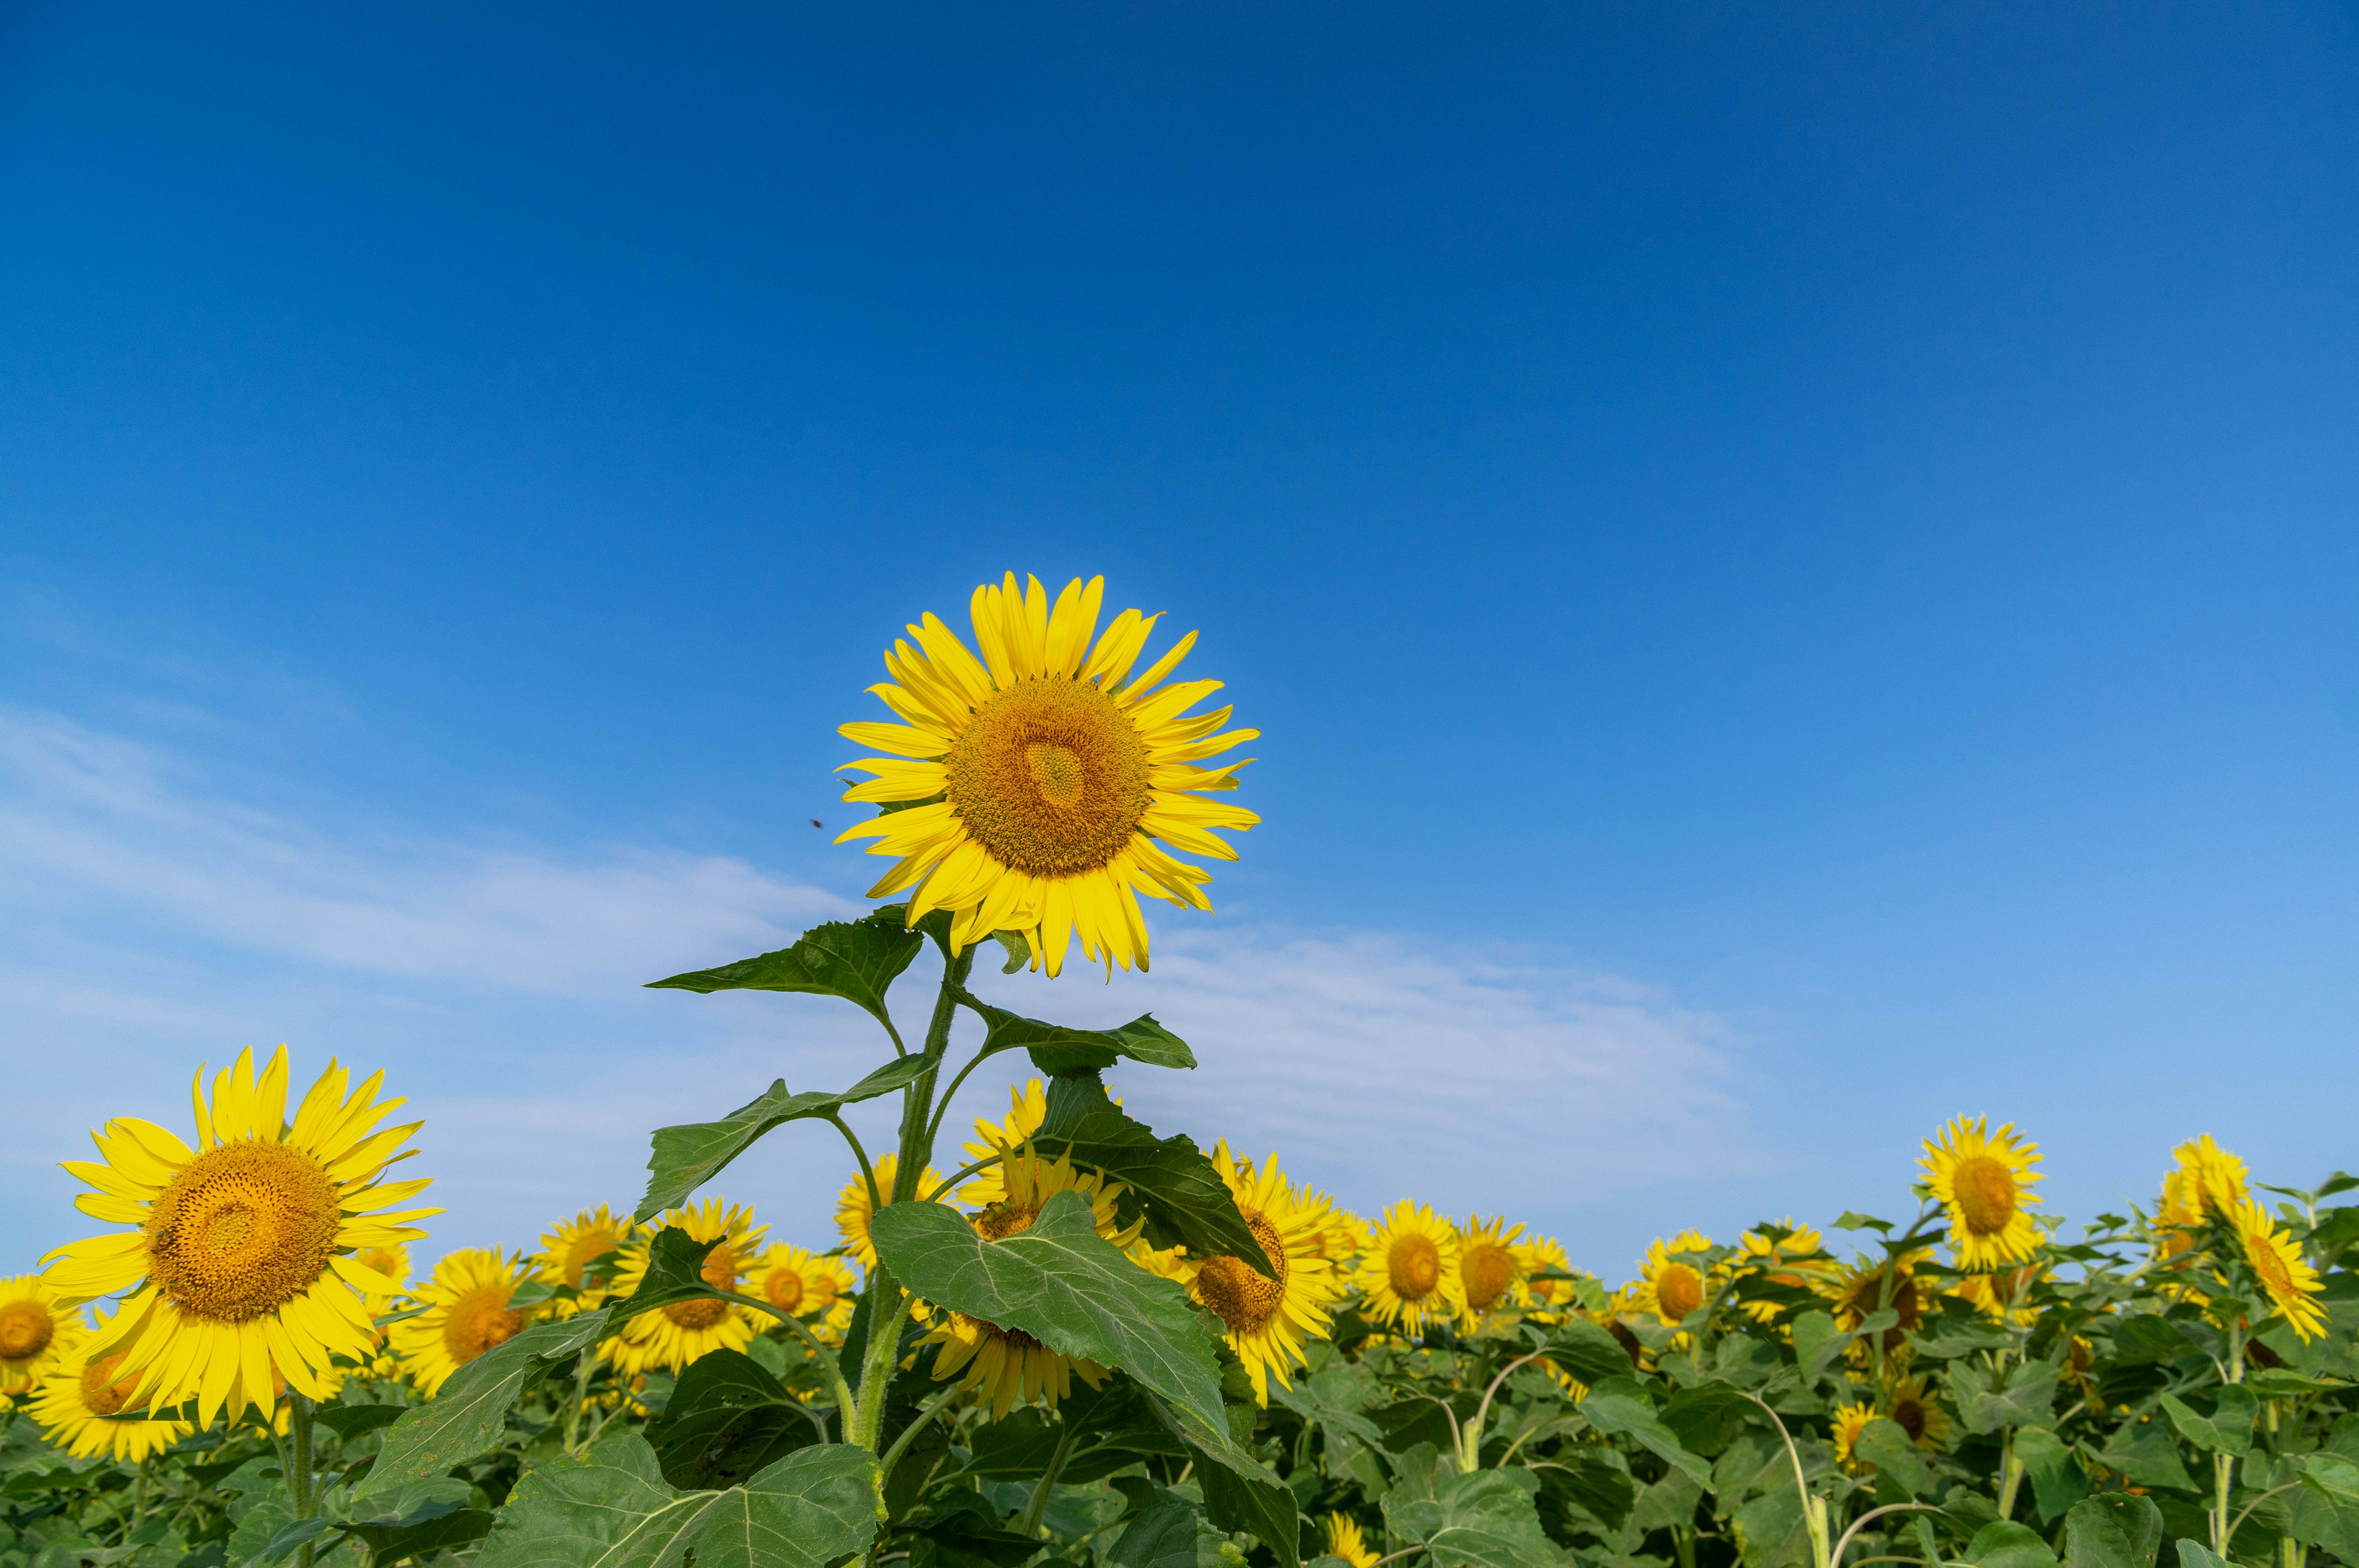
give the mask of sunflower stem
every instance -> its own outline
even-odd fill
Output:
[[[594,1343],[584,1347],[578,1357],[573,1387],[564,1433],[564,1452],[569,1456],[578,1456],[580,1451],[575,1441],[586,1398],[586,1390],[594,1368],[596,1347]]]
[[[1017,1532],[1028,1536],[1038,1536],[1051,1492],[1077,1444],[1078,1427],[1071,1422],[1065,1422],[1057,1445],[1047,1466],[1036,1486],[1017,1527]]]
[[[283,1467],[295,1507],[293,1515],[298,1521],[316,1517],[317,1497],[312,1485],[312,1407],[309,1399],[289,1387],[289,1451]],[[295,1568],[312,1568],[313,1544],[307,1541],[295,1551]]]

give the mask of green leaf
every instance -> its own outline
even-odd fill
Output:
[[[1272,1266],[1212,1162],[1184,1135],[1158,1141],[1150,1130],[1113,1104],[1094,1072],[1053,1076],[1048,1091],[1044,1122],[1033,1140],[1036,1149],[1053,1158],[1069,1152],[1076,1167],[1095,1169],[1127,1185],[1147,1217],[1150,1240],[1162,1247],[1184,1242],[1195,1257],[1231,1256],[1267,1277]]]
[[[2132,1484],[2195,1492],[2198,1488],[2166,1431],[2154,1423],[2131,1422],[2117,1429],[2099,1457],[2103,1463],[2122,1474]]]
[[[249,1568],[266,1568],[288,1559],[300,1546],[314,1540],[335,1525],[333,1520],[325,1518],[315,1518],[289,1520],[277,1530],[262,1548],[246,1560]]]
[[[392,1424],[413,1407],[384,1404],[364,1404],[346,1406],[320,1406],[314,1412],[315,1422],[335,1433],[341,1440],[348,1442],[356,1437]]]
[[[1077,1191],[1052,1195],[1029,1229],[996,1242],[985,1241],[967,1220],[947,1206],[926,1203],[892,1204],[875,1215],[870,1228],[878,1254],[896,1278],[921,1298],[1002,1327],[1024,1331],[1052,1349],[1122,1369],[1189,1416],[1216,1429],[1224,1422],[1212,1333],[1178,1283],[1147,1273],[1096,1234],[1091,1203]]]
[[[921,931],[907,928],[905,905],[889,905],[856,921],[825,923],[808,931],[789,947],[710,969],[681,974],[648,984],[648,989],[677,989],[706,993],[724,989],[756,989],[832,995],[852,1001],[890,1026],[885,994],[923,946]]]
[[[1198,1514],[1194,1509],[1183,1501],[1175,1500],[1151,1507],[1129,1521],[1106,1558],[1119,1568],[1197,1568]]]
[[[1031,1020],[969,997],[966,1002],[984,1019],[988,1027],[981,1055],[1018,1048],[1027,1049],[1036,1066],[1047,1075],[1103,1071],[1123,1056],[1152,1065],[1191,1069],[1197,1065],[1188,1046],[1147,1014],[1111,1031],[1091,1031]]]
[[[2177,1323],[2154,1314],[2141,1313],[2123,1316],[2112,1327],[2115,1358],[2124,1361],[2167,1361],[2199,1351]]]
[[[1797,1315],[1792,1325],[1793,1343],[1804,1389],[1813,1389],[1849,1341],[1831,1314],[1811,1310]]]
[[[1856,1439],[1855,1453],[1863,1459],[1876,1465],[1879,1479],[1890,1481],[1913,1499],[1932,1491],[1932,1476],[1903,1428],[1888,1419],[1879,1417],[1868,1422]]]
[[[645,1433],[667,1483],[687,1489],[719,1489],[742,1483],[791,1452],[823,1441],[804,1405],[775,1377],[743,1353],[723,1348],[706,1352],[682,1371],[661,1416]]]
[[[1977,1434],[2009,1426],[2045,1424],[2049,1422],[2060,1371],[2053,1362],[2035,1361],[2010,1368],[2002,1385],[1993,1389],[1984,1369],[1955,1361],[1946,1366],[1943,1381],[1967,1431]]]
[[[2052,1432],[2040,1426],[2026,1426],[2016,1431],[2014,1452],[2033,1486],[2035,1499],[2042,1523],[2049,1523],[2063,1517],[2068,1510],[2090,1493],[2086,1471],[2072,1459],[2072,1450]]]
[[[1176,1403],[1148,1394],[1147,1406],[1172,1433],[1180,1437],[1193,1455],[1209,1519],[1217,1530],[1251,1533],[1274,1553],[1281,1568],[1299,1568],[1299,1557],[1298,1499],[1291,1488],[1233,1442],[1224,1421],[1214,1423]]]
[[[2066,1563],[2070,1568],[2154,1568],[2164,1528],[2160,1510],[2149,1498],[2124,1492],[2108,1492],[2089,1498],[2071,1509],[2065,1519]]]
[[[878,1479],[875,1456],[861,1447],[816,1444],[780,1459],[744,1485],[719,1491],[680,1492],[663,1482],[653,1449],[635,1433],[603,1439],[581,1458],[560,1458],[524,1476],[475,1562],[478,1568],[664,1568],[690,1562],[701,1568],[823,1568],[865,1548],[875,1534]]]
[[[1584,1318],[1571,1318],[1549,1330],[1545,1350],[1549,1360],[1569,1376],[1586,1386],[1593,1386],[1611,1377],[1629,1375],[1635,1364],[1628,1350],[1609,1331]]]
[[[939,1494],[904,1523],[911,1541],[911,1568],[1016,1568],[1039,1553],[1042,1543],[1036,1538],[1005,1528],[998,1514],[985,1499],[971,1490]]]
[[[2211,1416],[2202,1415],[2174,1395],[2164,1394],[2159,1401],[2172,1424],[2185,1440],[2208,1452],[2223,1452],[2240,1457],[2250,1451],[2253,1426],[2258,1418],[2259,1403],[2250,1390],[2230,1384],[2217,1390],[2217,1408]]]
[[[1799,1495],[1790,1484],[1768,1490],[1735,1511],[1731,1519],[1740,1563],[1746,1568],[1784,1568],[1787,1564],[1806,1563],[1810,1558],[1807,1522]]]
[[[1893,1227],[1891,1222],[1853,1211],[1846,1210],[1833,1221],[1835,1227],[1854,1231],[1864,1228],[1873,1228],[1881,1234],[1889,1232]]]
[[[354,1500],[395,1493],[409,1483],[433,1478],[499,1444],[506,1413],[527,1388],[597,1341],[607,1325],[611,1309],[602,1308],[566,1320],[538,1325],[459,1367],[429,1402],[408,1411],[387,1431],[379,1455],[355,1494]]]
[[[1435,1480],[1428,1496],[1419,1487],[1405,1485],[1386,1493],[1382,1505],[1388,1529],[1397,1536],[1425,1543],[1435,1568],[1558,1568],[1564,1556],[1542,1530],[1533,1498],[1538,1488],[1538,1478],[1524,1469],[1490,1469]]]
[[[2180,1568],[2233,1568],[2228,1562],[2200,1542],[2190,1538],[2180,1537],[2177,1543]]]
[[[1627,1435],[1707,1488],[1712,1483],[1710,1465],[1701,1457],[1686,1450],[1672,1432],[1642,1401],[1629,1395],[1593,1393],[1578,1406],[1581,1414],[1602,1432]]]
[[[886,1064],[843,1092],[788,1092],[783,1079],[776,1080],[764,1094],[716,1122],[663,1127],[652,1133],[648,1184],[634,1217],[642,1222],[682,1201],[770,1130],[790,1121],[830,1115],[842,1107],[873,1098],[904,1087],[940,1065],[920,1054],[910,1054]]]
[[[2048,1541],[2024,1524],[2007,1520],[2001,1520],[1985,1525],[1976,1531],[1965,1549],[1962,1560],[1980,1568],[2056,1568],[2057,1559]]]
[[[1718,1454],[1758,1410],[1743,1391],[1724,1382],[1712,1381],[1677,1391],[1664,1404],[1660,1419],[1684,1449],[1708,1458]],[[1733,1336],[1722,1346],[1752,1342]]]
[[[492,1529],[497,1516],[484,1509],[460,1509],[415,1523],[400,1525],[350,1525],[347,1530],[370,1548],[374,1563],[391,1563],[413,1557],[423,1559],[429,1553],[463,1548],[484,1539]]]
[[[650,1246],[647,1268],[630,1298],[608,1309],[618,1325],[641,1314],[674,1304],[715,1296],[716,1291],[701,1275],[702,1262],[719,1240],[698,1241],[679,1227],[667,1227],[657,1235]]]

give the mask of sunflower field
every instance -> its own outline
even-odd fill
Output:
[[[2174,1150],[2151,1212],[2096,1216],[2073,1239],[2038,1201],[2039,1152],[2013,1128],[1962,1115],[1926,1141],[1912,1214],[1765,1222],[1725,1243],[1690,1230],[1654,1243],[1633,1280],[1609,1286],[1508,1216],[1445,1217],[1410,1195],[1364,1218],[1223,1141],[1154,1128],[1155,1074],[1106,1091],[1112,1067],[1192,1069],[1190,1047],[1151,1018],[1092,1031],[1014,1014],[969,990],[979,959],[1058,977],[1075,952],[1109,979],[1149,961],[1139,895],[1203,911],[1210,860],[1258,819],[1238,806],[1229,708],[1194,711],[1220,683],[1170,679],[1194,637],[1147,659],[1158,618],[1125,610],[1100,630],[1101,581],[1048,592],[1012,577],[973,596],[973,648],[929,614],[886,654],[886,720],[845,725],[875,816],[845,835],[892,860],[865,918],[821,925],[785,949],[656,982],[669,989],[798,991],[863,1010],[877,1026],[877,1067],[843,1089],[769,1088],[714,1121],[657,1129],[636,1206],[588,1207],[512,1249],[454,1251],[412,1277],[434,1210],[386,1080],[330,1063],[301,1090],[286,1050],[196,1077],[186,1131],[120,1118],[95,1133],[76,1207],[96,1226],[0,1289],[0,1563],[676,1568],[2206,1568],[2359,1562],[2359,1207],[2326,1205],[2359,1181],[2269,1187],[2206,1136]],[[734,1159],[768,1135],[841,1139],[847,1166],[832,1236],[785,1239],[719,1188]],[[1031,1074],[966,1133],[951,1110],[971,1074],[1021,1051]],[[887,998],[914,967],[931,987],[923,1030],[904,1038]],[[865,1148],[843,1109],[896,1096],[895,1145]],[[971,1055],[950,1048],[962,1011],[982,1029]]]

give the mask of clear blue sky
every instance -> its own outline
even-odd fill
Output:
[[[777,8],[15,6],[0,13],[0,1014],[10,1098],[0,1273],[76,1229],[54,1162],[107,1114],[185,1118],[186,1073],[252,1042],[403,1064],[452,1209],[436,1246],[513,1237],[561,1203],[632,1197],[645,1127],[863,1069],[873,1048],[813,1001],[641,994],[635,982],[766,946],[867,885],[828,780],[891,633],[1003,570],[1107,576],[1110,603],[1169,610],[1264,739],[1244,799],[1266,818],[1217,883],[1218,919],[1161,921],[1156,980],[1009,986],[1033,1011],[1124,1017],[1149,1003],[1199,1038],[1203,1074],[1123,1086],[1158,1125],[1267,1144],[1364,1207],[1410,1191],[1539,1222],[1617,1277],[1658,1231],[1902,1205],[1916,1139],[1954,1110],[2017,1119],[2049,1148],[2054,1203],[2075,1216],[2151,1192],[2170,1142],[2210,1130],[2284,1182],[2354,1162],[2359,644],[2359,23],[2341,5],[1492,7],[1200,5]],[[806,1145],[749,1166],[736,1192],[818,1241],[839,1152]]]

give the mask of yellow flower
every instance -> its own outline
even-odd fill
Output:
[[[1961,1269],[1982,1271],[2017,1262],[2038,1250],[2043,1236],[2025,1209],[2041,1200],[2027,1189],[2042,1178],[2031,1170],[2040,1160],[2036,1145],[2017,1137],[2011,1123],[1988,1135],[1986,1119],[1959,1116],[1926,1144],[1921,1164],[1935,1197],[1947,1206],[1951,1240]]]
[[[2225,1214],[2249,1197],[2247,1167],[2240,1158],[2220,1148],[2212,1135],[2205,1134],[2174,1148],[2177,1168],[2166,1174],[2157,1218],[2166,1227],[2195,1227],[2212,1213]]]
[[[1289,1372],[1305,1362],[1304,1339],[1327,1337],[1332,1303],[1343,1292],[1343,1281],[1322,1249],[1327,1218],[1325,1209],[1303,1202],[1304,1194],[1289,1187],[1274,1154],[1261,1167],[1234,1159],[1224,1141],[1216,1143],[1212,1159],[1247,1225],[1277,1272],[1270,1277],[1234,1257],[1212,1256],[1193,1263],[1184,1281],[1193,1298],[1221,1318],[1230,1345],[1253,1384],[1257,1402],[1266,1405],[1268,1378],[1290,1388]]]
[[[818,1334],[826,1342],[835,1344],[848,1325],[853,1309],[851,1296],[858,1281],[853,1270],[839,1259],[819,1256],[789,1244],[777,1243],[763,1252],[751,1269],[745,1293],[765,1300],[781,1310],[815,1322]]]
[[[874,1208],[867,1179],[856,1171],[840,1195],[834,1221],[849,1252],[859,1260],[864,1272],[873,1274],[877,1263],[869,1228]],[[876,1188],[887,1205],[893,1202],[893,1188],[897,1170],[897,1154],[886,1154],[873,1163]],[[942,1187],[942,1176],[929,1165],[921,1173],[918,1188],[918,1196],[924,1200]]]
[[[600,1346],[600,1353],[626,1379],[658,1369],[679,1371],[714,1348],[742,1351],[771,1320],[750,1307],[712,1298],[699,1298],[634,1314]],[[700,1271],[702,1280],[716,1290],[735,1292],[762,1249],[768,1227],[754,1224],[752,1210],[716,1197],[666,1212],[648,1227],[649,1237],[625,1249],[613,1291],[617,1301],[630,1296],[646,1276],[655,1234],[670,1227],[681,1228],[695,1241],[715,1240]]]
[[[1198,765],[1259,733],[1249,729],[1218,733],[1231,708],[1183,718],[1186,709],[1222,687],[1216,680],[1161,685],[1194,643],[1192,632],[1135,679],[1131,675],[1158,617],[1125,610],[1093,643],[1103,579],[1070,582],[1052,605],[1037,577],[1021,589],[1011,572],[1000,587],[978,587],[969,608],[980,659],[930,612],[885,658],[895,682],[868,688],[906,722],[843,724],[844,738],[890,754],[845,764],[876,776],[845,791],[850,802],[919,803],[852,827],[838,839],[876,838],[867,852],[899,861],[868,896],[908,892],[909,925],[936,908],[952,911],[954,948],[1006,929],[1024,932],[1036,967],[1058,975],[1076,931],[1090,961],[1147,968],[1147,936],[1136,895],[1210,910],[1201,889],[1210,874],[1166,850],[1235,859],[1215,830],[1247,830],[1259,821],[1252,812],[1202,797],[1235,788],[1242,763]]]
[[[1736,1266],[1772,1283],[1796,1290],[1815,1290],[1836,1267],[1826,1255],[1821,1232],[1787,1218],[1774,1227],[1786,1233],[1781,1238],[1771,1236],[1766,1229],[1745,1231],[1739,1238]],[[1784,1309],[1777,1302],[1749,1298],[1742,1303],[1742,1309],[1756,1322],[1774,1321]]]
[[[951,1311],[921,1343],[938,1346],[932,1377],[940,1381],[964,1372],[962,1388],[982,1393],[997,1421],[1015,1406],[1038,1401],[1053,1410],[1071,1392],[1071,1378],[1078,1374],[1093,1388],[1102,1387],[1108,1369],[1091,1360],[1061,1355],[1023,1332]],[[968,1218],[979,1236],[994,1243],[1029,1230],[1049,1198],[1063,1191],[1076,1191],[1090,1200],[1096,1233],[1119,1249],[1133,1249],[1144,1226],[1143,1218],[1125,1227],[1119,1223],[1115,1208],[1127,1188],[1095,1173],[1075,1173],[1069,1156],[1050,1161],[1026,1146],[1003,1164],[1006,1195]]]
[[[2028,1304],[2032,1287],[2046,1272],[2037,1263],[1993,1274],[1971,1274],[1960,1278],[1951,1293],[1973,1303],[1980,1311],[1993,1316],[2010,1315],[2017,1324],[2028,1327],[2038,1321],[2038,1311]]]
[[[962,1146],[968,1164],[977,1162],[996,1154],[1005,1156],[1030,1141],[1045,1120],[1047,1108],[1043,1081],[1036,1076],[1010,1088],[1011,1113],[1002,1124],[979,1118],[974,1123],[977,1141]],[[978,1173],[957,1195],[961,1202],[981,1207],[1005,1196],[1005,1185],[996,1165]]]
[[[1553,1238],[1535,1237],[1521,1247],[1528,1292],[1535,1310],[1531,1315],[1541,1323],[1553,1324],[1562,1321],[1564,1311],[1572,1307],[1577,1299],[1575,1279],[1535,1279],[1530,1276],[1547,1273],[1574,1275],[1586,1280],[1586,1271],[1572,1270],[1561,1243]]]
[[[85,1348],[96,1359],[125,1352],[117,1378],[136,1376],[135,1402],[168,1410],[195,1399],[201,1423],[255,1406],[268,1411],[278,1376],[308,1397],[325,1398],[332,1355],[366,1359],[374,1328],[364,1298],[383,1294],[385,1277],[359,1265],[349,1253],[422,1238],[407,1224],[440,1211],[384,1212],[419,1195],[429,1183],[379,1181],[419,1123],[374,1130],[404,1100],[376,1100],[382,1073],[348,1093],[349,1073],[332,1061],[287,1123],[288,1061],[282,1045],[257,1079],[249,1050],[213,1079],[209,1101],[201,1068],[191,1090],[198,1142],[193,1149],[161,1126],[121,1118],[92,1136],[103,1162],[69,1162],[63,1167],[98,1190],[75,1200],[86,1215],[128,1227],[53,1251],[49,1284],[71,1303],[138,1288]]]
[[[85,1336],[78,1314],[60,1304],[58,1297],[40,1276],[27,1275],[0,1280],[0,1398],[29,1391],[53,1366],[60,1365]]]
[[[122,1368],[128,1353],[118,1349],[83,1366],[82,1357],[49,1364],[34,1388],[29,1412],[44,1429],[48,1440],[77,1458],[105,1457],[124,1464],[138,1464],[190,1435],[195,1428],[182,1421],[124,1421],[105,1419],[143,1406],[133,1401],[137,1376]],[[114,1327],[114,1314],[103,1314],[98,1320],[98,1334],[106,1336]]]
[[[454,1250],[439,1260],[429,1278],[412,1292],[424,1311],[390,1325],[389,1340],[406,1376],[429,1399],[461,1366],[519,1334],[537,1313],[509,1307],[515,1290],[531,1276],[523,1258],[492,1248]]]
[[[1888,1290],[1882,1263],[1866,1262],[1833,1272],[1820,1287],[1830,1300],[1839,1326],[1848,1333],[1857,1331],[1870,1316],[1887,1307],[1897,1314],[1897,1324],[1875,1337],[1888,1357],[1905,1349],[1905,1335],[1917,1328],[1921,1320],[1924,1292],[1915,1276],[1915,1268],[1930,1254],[1919,1250],[1894,1260]],[[1870,1356],[1869,1340],[1855,1341],[1852,1351],[1855,1359]]]
[[[1712,1246],[1710,1239],[1690,1228],[1667,1242],[1658,1238],[1650,1247],[1634,1293],[1637,1305],[1669,1325],[1676,1325],[1704,1304],[1709,1292],[1701,1255]]]
[[[382,1297],[398,1296],[407,1287],[410,1265],[407,1249],[397,1244],[364,1249],[353,1254],[353,1261],[364,1269],[384,1277],[386,1283],[376,1293]]]
[[[1837,1461],[1846,1470],[1857,1474],[1873,1472],[1875,1465],[1858,1457],[1854,1451],[1857,1441],[1868,1424],[1878,1417],[1873,1406],[1864,1403],[1839,1404],[1831,1417],[1832,1445]]]
[[[647,1238],[646,1229],[624,1216],[616,1216],[603,1202],[592,1209],[583,1209],[569,1219],[560,1220],[541,1235],[541,1249],[533,1259],[540,1281],[551,1286],[571,1287],[581,1292],[578,1304],[583,1309],[593,1307],[614,1296],[610,1284],[603,1287],[588,1281],[590,1267],[599,1259]]]
[[[1912,1377],[1898,1379],[1893,1384],[1887,1402],[1887,1416],[1906,1433],[1917,1448],[1935,1452],[1945,1446],[1949,1433],[1948,1419],[1923,1379]]]
[[[1341,1512],[1332,1512],[1327,1515],[1322,1524],[1322,1536],[1326,1555],[1341,1558],[1353,1568],[1373,1568],[1380,1560],[1380,1554],[1367,1545],[1358,1523]]]
[[[1428,1206],[1403,1200],[1383,1213],[1360,1259],[1353,1281],[1364,1294],[1365,1314],[1414,1337],[1430,1326],[1460,1319],[1465,1310],[1464,1288],[1460,1273],[1460,1249],[1457,1230]]]
[[[2231,1205],[2225,1211],[2240,1238],[2247,1263],[2279,1312],[2303,1340],[2318,1337],[2326,1325],[2326,1314],[2314,1298],[2323,1288],[2317,1271],[2304,1260],[2300,1248],[2272,1222],[2261,1206],[2248,1198]]]
[[[1530,1268],[1519,1241],[1525,1227],[1519,1224],[1508,1228],[1503,1217],[1471,1216],[1457,1227],[1460,1248],[1460,1270],[1469,1325],[1478,1321],[1484,1314],[1527,1303],[1531,1294],[1524,1281]]]

